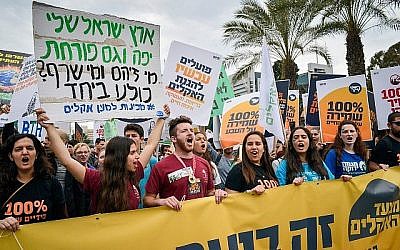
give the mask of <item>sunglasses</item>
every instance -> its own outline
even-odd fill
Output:
[[[396,126],[400,126],[400,121],[393,121],[395,122],[391,122],[391,124],[395,124]]]

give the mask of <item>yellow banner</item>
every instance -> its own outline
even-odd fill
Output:
[[[13,235],[7,232],[0,232],[0,249],[19,249],[16,237],[24,249],[160,249],[198,250],[209,249],[215,250],[224,249],[360,249],[400,249],[399,203],[400,167],[394,167],[385,172],[383,170],[355,178],[348,182],[337,180],[305,183],[300,186],[291,185],[267,190],[263,195],[239,194],[231,195],[220,204],[215,204],[213,197],[183,202],[183,211],[177,212],[164,207],[90,216],[79,218],[26,225]]]

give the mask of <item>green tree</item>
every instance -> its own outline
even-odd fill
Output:
[[[389,48],[386,52],[384,51],[380,51],[376,53],[372,56],[370,60],[370,64],[367,69],[367,85],[368,89],[372,91],[371,72],[371,70],[390,67],[399,66],[400,64],[400,42],[399,42],[395,44],[389,47]]]
[[[234,13],[234,19],[224,24],[224,42],[233,46],[235,52],[225,58],[227,66],[242,64],[233,78],[234,81],[241,78],[257,65],[260,63],[260,56],[263,36],[265,36],[268,44],[270,48],[271,56],[282,61],[281,74],[281,78],[291,80],[291,88],[296,88],[296,71],[295,60],[301,55],[306,52],[316,53],[324,58],[329,65],[330,63],[330,57],[326,50],[322,47],[315,45],[315,40],[322,36],[315,32],[310,26],[322,9],[324,1],[318,0],[271,0],[261,3],[256,0],[242,0],[240,9]]]
[[[321,25],[317,26],[316,30],[318,34],[332,35],[339,34],[346,34],[346,57],[348,68],[348,74],[351,75],[365,74],[365,62],[363,46],[361,36],[367,31],[372,28],[388,28],[397,30],[400,29],[400,20],[395,15],[393,8],[400,6],[400,0],[327,0],[326,3],[327,7],[321,12],[323,16]]]

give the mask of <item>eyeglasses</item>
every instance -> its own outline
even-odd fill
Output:
[[[392,122],[391,123],[391,124],[395,124],[396,126],[400,126],[400,121],[394,121]]]

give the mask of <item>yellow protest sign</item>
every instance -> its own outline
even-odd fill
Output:
[[[194,200],[184,202],[182,211],[178,212],[164,207],[97,215],[79,218],[25,225],[13,235],[7,232],[0,232],[0,249],[19,249],[16,237],[24,249],[167,249],[192,250],[249,249],[400,249],[400,242],[398,238],[400,234],[400,166],[384,171],[379,171],[357,177],[346,183],[340,180],[309,182],[298,186],[290,185],[266,190],[263,195],[240,194],[230,195],[220,205],[215,204],[213,197]]]
[[[356,123],[360,129],[362,140],[367,141],[372,140],[371,125],[369,115],[369,110],[365,75],[360,75],[358,76],[353,76],[326,80],[318,81],[317,84],[318,100],[319,104],[320,120],[322,139],[323,143],[329,143],[333,142],[336,134],[339,123],[343,120],[350,120]]]
[[[258,125],[259,111],[259,93],[252,93],[227,100],[224,104],[223,113],[221,124],[220,135],[220,139],[222,148],[225,148],[240,144],[242,143],[244,137],[248,132],[256,130],[262,132],[265,130],[260,126]]]

